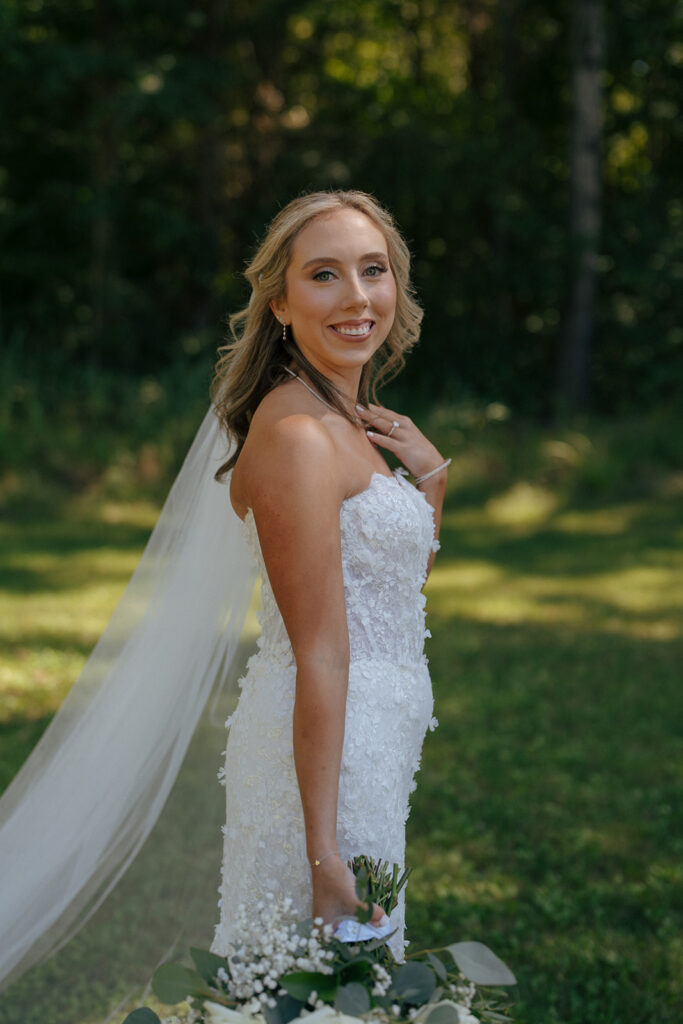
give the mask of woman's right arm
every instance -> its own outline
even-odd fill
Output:
[[[305,823],[307,852],[311,862],[337,849],[337,803],[344,730],[349,663],[349,647],[341,559],[340,508],[343,498],[332,441],[323,425],[309,416],[293,415],[270,424],[259,433],[258,474],[248,489],[269,580],[289,636],[297,665],[293,734],[294,757]],[[353,911],[358,902],[351,872],[338,857],[330,857],[313,870],[314,914],[328,921]]]

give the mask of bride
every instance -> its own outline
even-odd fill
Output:
[[[231,721],[226,757],[227,809],[220,921],[212,948],[226,952],[236,905],[258,899],[265,886],[288,894],[303,917],[312,912],[328,921],[353,913],[358,901],[347,860],[363,853],[402,864],[409,793],[432,712],[431,687],[423,653],[424,624],[422,588],[434,557],[446,477],[443,457],[409,419],[367,401],[371,366],[394,368],[416,338],[420,312],[408,293],[408,252],[388,215],[370,197],[357,193],[312,194],[292,202],[279,214],[247,272],[254,291],[242,330],[220,359],[214,397],[222,423],[238,444],[222,470],[232,470],[230,498],[263,571],[264,615],[262,645],[243,682],[240,703]],[[380,448],[390,449],[416,478],[421,493],[389,470]],[[394,953],[403,958],[403,906],[392,922]],[[371,924],[383,924],[376,906]]]
[[[69,939],[108,894],[136,856],[163,807],[208,695],[234,656],[257,564],[262,577],[262,636],[241,683],[241,698],[229,724],[225,762],[226,808],[220,908],[212,949],[226,952],[237,905],[250,905],[268,890],[292,897],[295,912],[334,921],[352,914],[358,902],[347,860],[361,853],[403,865],[408,803],[426,729],[433,725],[431,688],[424,651],[424,584],[435,556],[448,463],[409,418],[372,402],[373,384],[397,372],[419,335],[421,312],[411,295],[408,251],[389,214],[371,197],[359,191],[305,194],[277,215],[246,274],[253,291],[248,307],[231,319],[234,340],[221,351],[210,408],[123,599],[74,687],[33,753],[0,801],[0,982],[17,976]],[[403,958],[403,902],[390,920],[393,953]],[[391,474],[382,450],[390,451],[406,467]],[[374,905],[372,924],[387,925]],[[109,773],[100,771],[104,751]]]

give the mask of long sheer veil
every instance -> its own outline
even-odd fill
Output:
[[[212,406],[203,420],[140,561],[108,625],[63,704],[23,767],[0,799],[0,986],[6,985],[67,943],[99,907],[135,859],[164,807],[212,689],[224,681],[237,652],[257,573],[245,542],[243,527],[230,505],[227,486],[214,481],[214,473],[225,457],[225,441]],[[175,833],[191,828],[192,797],[174,823]],[[214,771],[199,784],[212,790],[218,787]],[[125,939],[125,919],[119,939]]]

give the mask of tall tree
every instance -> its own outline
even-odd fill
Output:
[[[573,109],[570,143],[569,269],[567,295],[557,368],[556,390],[558,411],[569,411],[582,407],[588,399],[590,350],[594,327],[597,284],[597,260],[601,223],[601,161],[602,117],[601,76],[604,64],[604,32],[601,0],[575,0],[572,9],[572,75]]]
[[[108,326],[110,303],[114,222],[111,207],[111,189],[115,174],[116,152],[113,120],[110,101],[113,90],[111,70],[108,66],[114,30],[114,15],[111,0],[96,0],[93,23],[94,50],[96,57],[96,69],[92,82],[92,93],[94,105],[94,116],[92,128],[92,177],[94,201],[91,223],[91,242],[92,250],[90,271],[92,320],[94,342],[90,360],[95,363]]]

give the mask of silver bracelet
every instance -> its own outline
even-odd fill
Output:
[[[329,857],[335,855],[340,856],[339,852],[336,850],[329,852],[319,859],[317,858],[312,862],[310,862],[310,867],[314,867],[318,866],[325,860]]]
[[[447,467],[452,461],[451,457],[447,459],[447,460],[437,467],[428,473],[416,478],[415,483],[417,485],[425,481]]]

